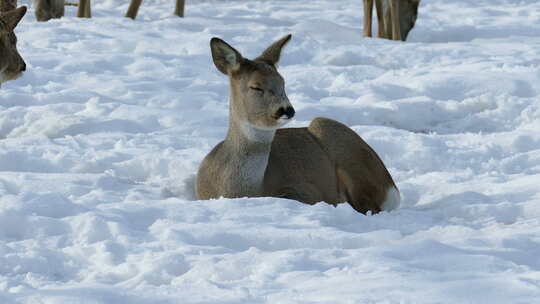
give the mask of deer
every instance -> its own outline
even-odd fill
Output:
[[[375,0],[375,7],[377,15],[378,27],[378,37],[393,40],[397,40],[406,41],[409,33],[414,26],[417,18],[420,0]],[[372,18],[373,4],[374,0],[363,0],[364,14],[364,37],[372,37]]]
[[[283,47],[288,43],[292,36],[289,34],[273,43],[259,56],[252,60],[244,58],[238,51],[218,37],[211,38],[210,45],[213,62],[218,71],[228,76],[230,94],[228,131],[226,137],[209,152],[200,164],[196,178],[195,191],[197,199],[204,200],[219,198],[258,197],[272,197],[285,198],[312,205],[322,201],[334,206],[347,202],[355,211],[366,214],[395,209],[400,205],[400,193],[390,174],[376,152],[356,133],[344,124],[328,118],[320,117],[314,118],[306,128],[281,128],[295,116],[295,111],[285,92],[285,83],[277,68]]]
[[[27,9],[24,5],[16,9],[17,4],[17,0],[0,0],[0,85],[5,82],[19,78],[26,69],[26,64],[17,49],[17,38],[13,31],[14,29],[26,13]]]
[[[34,0],[35,11],[36,19],[39,21],[47,21],[54,18],[60,18],[64,16],[65,6],[78,6],[77,17],[84,18],[91,18],[91,4],[90,0],[81,0],[77,3],[65,2],[65,0]],[[135,19],[138,13],[139,8],[142,3],[142,0],[131,0],[127,11],[125,17]],[[176,4],[175,6],[174,15],[181,17],[185,16],[184,15],[185,0],[175,0]]]
[[[127,11],[125,17],[130,18],[134,20],[136,17],[138,13],[139,8],[142,3],[142,0],[131,0]],[[175,9],[173,14],[179,17],[184,17],[184,14],[185,0],[175,0]]]
[[[81,0],[77,3],[67,2],[64,0],[34,0],[35,14],[37,21],[43,22],[51,19],[55,19],[62,18],[65,13],[65,6],[78,6],[77,16],[83,18],[91,18],[91,5],[90,0]]]
[[[35,15],[37,21],[47,21],[54,18],[60,18],[64,16],[65,10],[64,8],[65,4],[65,0],[34,0],[33,2],[35,9]]]

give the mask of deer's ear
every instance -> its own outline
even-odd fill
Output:
[[[277,66],[278,62],[279,62],[282,49],[290,40],[292,36],[293,35],[289,34],[276,41],[266,49],[256,60],[262,60]]]
[[[238,70],[243,59],[241,54],[236,50],[224,41],[215,37],[211,39],[210,45],[212,54],[213,61],[217,69],[223,73],[228,74]]]
[[[0,13],[0,20],[2,21],[0,24],[0,32],[4,33],[8,33],[12,31],[17,25],[26,13],[27,9],[25,6],[23,6],[16,9],[14,9],[4,13]]]

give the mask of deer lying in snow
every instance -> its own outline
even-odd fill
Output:
[[[393,40],[400,40],[405,41],[411,29],[414,27],[417,17],[418,7],[421,0],[375,0],[375,5],[378,23],[378,37]],[[363,0],[364,6],[364,36],[368,37],[372,37],[372,20],[373,0]]]
[[[16,1],[12,1],[0,0],[0,84],[7,81],[16,79],[21,76],[26,69],[26,65],[23,59],[19,53],[16,46],[17,42],[17,38],[13,31],[14,29],[25,14],[27,10],[25,6],[15,9],[16,5]]]
[[[399,205],[400,195],[394,181],[379,157],[355,132],[339,122],[326,118],[315,118],[307,128],[280,128],[294,116],[295,112],[285,93],[284,80],[276,68],[282,48],[291,39],[289,34],[271,45],[257,59],[247,60],[235,49],[219,38],[213,38],[210,43],[213,60],[218,70],[230,77],[230,113],[228,135],[205,158],[199,168],[196,185],[197,199],[273,196],[291,199],[310,204],[323,201],[333,205],[347,202],[357,211],[363,213],[394,209]]]

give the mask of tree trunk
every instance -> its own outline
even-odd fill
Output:
[[[176,4],[175,8],[174,15],[181,17],[184,17],[184,12],[185,0],[176,0]]]
[[[79,3],[77,13],[77,17],[82,18],[91,18],[91,4],[90,0],[79,0]]]
[[[137,15],[139,8],[142,2],[142,0],[131,0],[128,10],[125,16],[126,17],[133,19],[135,19]]]

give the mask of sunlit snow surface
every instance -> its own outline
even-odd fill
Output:
[[[67,18],[36,24],[32,8],[16,30],[28,70],[21,79],[3,84],[0,90],[0,304],[219,303],[538,303],[540,296],[540,24],[540,2],[530,0],[422,0],[418,21],[407,43],[362,38],[362,0],[186,1],[186,19],[172,17],[173,0],[145,0],[136,21],[123,18],[128,0],[93,1],[93,19],[76,19],[74,7],[67,7]],[[344,122],[360,134],[381,156],[401,191],[402,205],[394,212],[363,216],[344,204],[336,208],[323,204],[309,206],[278,198],[194,200],[193,180],[201,159],[225,136],[228,116],[228,85],[226,77],[218,72],[211,61],[209,39],[220,36],[249,58],[257,56],[269,43],[290,32],[294,37],[283,53],[280,67],[288,95],[298,114],[290,126],[306,126],[315,116],[326,116]]]

